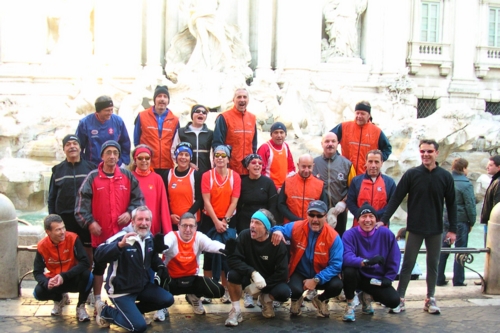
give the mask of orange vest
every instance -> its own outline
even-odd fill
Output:
[[[168,112],[163,123],[161,139],[158,135],[158,123],[152,107],[151,107],[139,113],[141,128],[140,144],[147,144],[154,152],[151,162],[151,167],[155,169],[169,169],[175,167],[172,159],[171,150],[172,143],[179,120],[171,111]]]
[[[291,276],[306,250],[308,245],[308,237],[310,230],[308,220],[295,221],[292,229],[291,240],[289,270],[289,276]],[[335,240],[338,235],[336,231],[332,227],[325,223],[316,241],[313,258],[313,266],[316,273],[318,273],[326,267],[327,267],[329,259],[329,251]]]
[[[196,231],[193,237],[190,241],[186,243],[179,237],[178,232],[174,231],[177,241],[178,253],[168,262],[167,267],[169,273],[172,278],[177,278],[196,275],[198,267],[197,259],[196,255],[193,250],[193,245],[195,241],[196,237]]]
[[[230,168],[239,174],[244,175],[248,174],[248,170],[242,164],[243,159],[249,154],[254,153],[252,141],[255,135],[256,116],[246,110],[244,113],[240,112],[233,107],[233,108],[221,114],[225,121],[227,127],[227,131],[225,140],[225,144],[230,145],[232,148],[231,157],[229,161]]]
[[[51,278],[61,273],[66,272],[78,264],[74,254],[74,245],[78,236],[75,233],[67,231],[63,241],[56,245],[52,242],[48,236],[47,236],[40,241],[37,246],[37,250],[43,257],[48,272],[44,273],[46,277]]]
[[[267,142],[269,149],[269,159],[268,159],[265,171],[265,175],[272,179],[274,183],[277,188],[281,188],[283,183],[286,179],[288,167],[288,150],[283,142],[281,150],[279,150],[274,148],[273,145]]]
[[[194,169],[190,168],[188,174],[183,177],[179,177],[175,175],[174,168],[172,168],[168,175],[168,187],[167,189],[170,209],[171,213],[180,216],[186,212],[191,208],[195,201],[195,188]],[[197,221],[199,221],[199,216],[198,211],[195,215]]]
[[[302,218],[306,218],[308,205],[312,200],[320,200],[324,185],[323,181],[322,181],[311,175],[311,176],[306,179],[302,178],[298,173],[293,176],[286,179],[285,193],[287,206],[292,213],[297,216]],[[284,224],[290,222],[288,219],[284,218]]]
[[[380,173],[377,177],[375,182],[373,182],[369,179],[363,178],[361,183],[360,188],[357,199],[357,206],[360,207],[367,201],[374,209],[379,210],[387,205],[387,196],[384,178],[382,177]],[[353,223],[353,227],[358,226],[358,220],[354,217]]]
[[[359,175],[365,173],[366,169],[366,154],[371,150],[378,149],[378,143],[381,133],[381,129],[369,122],[362,126],[357,125],[355,121],[351,121],[342,123],[342,135],[340,143],[341,145],[342,155],[352,162],[358,176]]]
[[[234,183],[233,170],[228,169],[228,174],[226,178],[223,183],[219,183],[216,178],[216,172],[214,168],[206,172],[210,172],[210,201],[212,205],[215,215],[219,218],[225,217],[227,210],[230,205],[231,201]]]

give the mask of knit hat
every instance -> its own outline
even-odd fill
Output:
[[[114,147],[118,149],[119,155],[120,157],[121,153],[121,148],[117,141],[112,140],[108,140],[102,144],[101,149],[100,156],[102,157],[103,154],[106,148],[110,147]]]
[[[155,89],[153,100],[154,102],[158,95],[162,93],[167,95],[167,96],[170,101],[170,98],[168,88],[167,86],[162,86],[158,85]]]
[[[113,106],[113,102],[111,98],[112,97],[106,96],[105,95],[97,98],[95,102],[95,106],[96,112],[99,112],[104,109]]]
[[[252,160],[257,159],[262,161],[262,157],[260,155],[256,154],[250,154],[246,156],[242,162],[243,166],[246,168],[247,168]]]
[[[326,205],[323,201],[319,200],[315,200],[310,202],[307,211],[308,213],[312,211],[314,211],[318,212],[322,214],[326,214],[328,210],[328,209]]]
[[[80,141],[78,137],[76,135],[72,134],[69,134],[65,136],[62,141],[64,147],[68,141],[76,141],[80,146]]]
[[[231,156],[231,151],[230,146],[224,145],[219,145],[213,150],[214,154],[218,151],[222,150],[223,151],[227,154],[228,158],[232,157]]]
[[[285,125],[281,122],[276,122],[272,124],[270,131],[271,135],[274,131],[279,130],[283,130],[287,135],[287,129]]]
[[[372,214],[376,216],[376,211],[372,206],[367,203],[369,202],[365,202],[358,210],[358,212],[356,218],[356,219],[360,220],[359,219],[362,215],[371,213]]]
[[[357,103],[355,107],[355,111],[365,111],[369,113],[371,113],[371,106],[369,106],[363,103]]]
[[[194,111],[200,108],[202,108],[206,111],[208,112],[208,110],[205,106],[198,104],[197,104],[192,107],[190,115],[191,115],[191,121],[193,118]]]
[[[254,219],[256,219],[262,222],[266,228],[267,231],[270,231],[271,227],[271,223],[267,217],[262,211],[258,210],[253,214],[251,218]]]
[[[174,156],[176,160],[180,152],[187,152],[190,156],[190,160],[192,160],[193,154],[192,148],[190,143],[186,142],[182,142],[178,144],[174,152]]]

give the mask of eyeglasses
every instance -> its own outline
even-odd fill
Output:
[[[263,165],[262,161],[254,160],[253,159],[250,163],[250,164],[257,165]]]
[[[197,228],[197,225],[191,225],[181,224],[183,225],[178,225],[183,229],[189,229],[193,230]]]
[[[310,212],[309,214],[308,212],[308,216],[312,218],[316,217],[316,218],[320,219],[324,217],[325,217],[326,214],[315,214]]]
[[[117,150],[106,150],[104,153],[104,154],[109,156],[113,155],[117,155],[117,156],[119,155],[119,151]]]
[[[200,113],[205,115],[209,113],[205,110],[198,109],[193,112],[194,113]]]
[[[148,161],[152,158],[148,156],[143,156],[145,157],[138,157],[136,158],[140,161],[145,161],[143,160]]]
[[[431,154],[435,152],[435,150],[420,150],[420,154],[424,154],[428,153],[426,154]]]
[[[227,154],[225,153],[216,153],[213,155],[217,158],[222,157],[222,158],[226,158],[227,156]]]

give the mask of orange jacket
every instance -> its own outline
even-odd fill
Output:
[[[37,251],[42,255],[48,272],[44,273],[46,277],[51,278],[59,274],[69,271],[72,267],[76,266],[78,262],[74,254],[74,247],[76,240],[79,237],[74,233],[70,232],[66,232],[65,239],[56,246],[50,239],[48,236],[42,239],[37,246]]]
[[[289,266],[289,276],[292,275],[299,262],[306,251],[308,245],[309,225],[307,218],[306,220],[298,221],[294,222],[292,232],[290,252],[291,256]],[[338,235],[336,231],[327,224],[325,223],[316,241],[313,259],[313,266],[316,274],[328,266],[330,255],[330,251],[335,239]]]
[[[363,126],[357,125],[355,121],[350,121],[342,123],[342,136],[340,142],[342,150],[342,155],[352,162],[358,176],[366,171],[366,154],[371,150],[380,148],[378,146],[381,131],[382,130],[372,123],[370,121]]]
[[[176,129],[178,127],[179,119],[170,111],[169,111],[163,123],[161,138],[158,135],[158,123],[153,111],[153,107],[151,107],[139,113],[141,130],[140,144],[146,144],[152,148],[154,152],[151,162],[151,167],[155,169],[169,169],[174,167],[174,163],[171,154],[171,148]]]
[[[253,144],[253,140],[255,135],[256,117],[251,113],[247,111],[243,113],[239,111],[234,107],[233,108],[221,114],[225,121],[227,128],[225,143],[226,144],[232,147],[231,157],[229,161],[230,168],[239,174],[242,175],[248,174],[248,171],[242,164],[243,159],[249,154],[254,153]]]
[[[177,232],[174,233],[177,239],[177,254],[168,262],[167,267],[169,273],[172,278],[178,278],[188,276],[193,276],[197,274],[198,266],[197,258],[196,254],[193,249],[193,245],[195,241],[197,233],[195,231],[193,238],[188,242],[184,242],[179,236]]]
[[[317,200],[321,200],[321,195],[323,191],[324,182],[313,176],[304,179],[298,173],[293,176],[286,179],[285,184],[285,189],[286,203],[288,208],[294,215],[302,218],[306,218],[308,205],[312,201]],[[291,222],[286,218],[284,218],[284,224]]]
[[[189,210],[193,205],[195,201],[195,186],[194,169],[190,168],[188,174],[182,177],[175,176],[175,170],[173,167],[168,174],[168,180],[167,189],[170,208],[171,213],[180,216]],[[196,221],[200,221],[200,217],[198,212],[195,213]]]

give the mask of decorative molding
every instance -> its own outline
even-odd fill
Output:
[[[476,49],[476,60],[474,64],[477,78],[484,78],[486,75],[490,68],[500,68],[500,47],[478,46]]]
[[[409,73],[415,75],[418,71],[422,64],[438,65],[439,67],[441,76],[446,76],[450,73],[452,64],[450,53],[450,44],[440,43],[420,42],[410,41],[408,44],[408,54],[407,63],[409,67]]]

